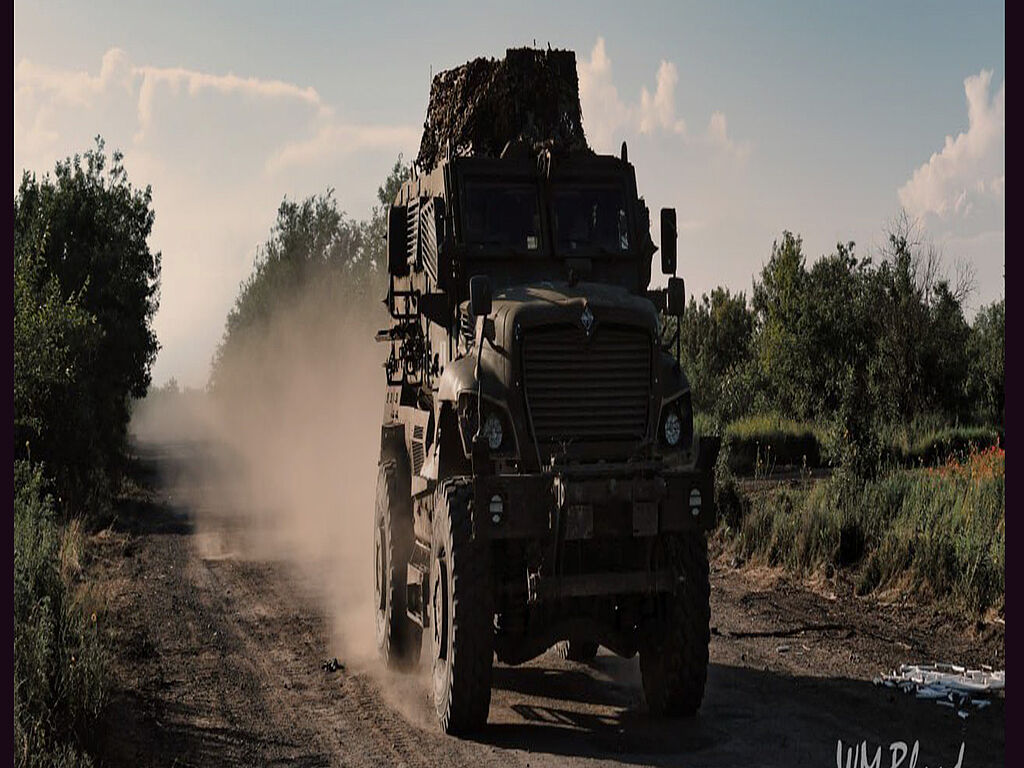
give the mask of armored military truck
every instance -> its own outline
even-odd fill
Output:
[[[684,282],[676,276],[675,212],[661,210],[661,270],[670,275],[667,289],[650,290],[653,245],[649,220],[624,143],[619,156],[510,139],[498,156],[463,154],[451,146],[429,171],[414,172],[389,207],[387,240],[390,326],[376,336],[389,347],[374,524],[374,575],[377,648],[389,667],[414,668],[426,644],[437,718],[445,733],[465,733],[483,725],[488,717],[493,661],[518,665],[554,647],[566,658],[589,661],[601,646],[627,658],[638,654],[646,705],[653,715],[691,716],[702,702],[708,662],[709,590],[706,532],[714,523],[712,470],[718,442],[694,440],[690,387],[678,363],[678,336],[665,338],[684,308]]]

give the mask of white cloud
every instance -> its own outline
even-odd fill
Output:
[[[114,88],[130,91],[137,74],[124,51],[118,48],[112,48],[105,53],[102,59],[99,75],[93,76],[87,72],[51,69],[24,59],[17,64],[15,71],[15,82],[16,96],[23,99],[37,93],[49,95],[55,102],[82,107],[92,106],[97,97],[104,92]]]
[[[726,116],[721,111],[716,111],[711,116],[706,134],[705,139],[710,146],[717,148],[739,161],[744,161],[750,153],[751,145],[749,141],[742,141],[738,142],[729,137],[728,133]]]
[[[912,176],[898,191],[900,202],[912,216],[969,217],[979,204],[1003,204],[1005,187],[1005,79],[990,98],[993,71],[984,69],[977,75],[968,77],[963,81],[968,110],[968,129],[955,137],[947,136],[942,150],[932,154],[928,161],[915,170]]]
[[[152,123],[154,102],[157,97],[157,89],[163,86],[178,94],[184,85],[189,96],[195,96],[206,90],[224,94],[240,94],[256,98],[292,100],[322,109],[321,98],[314,88],[299,86],[278,80],[266,80],[255,78],[244,78],[231,74],[217,75],[181,68],[162,68],[146,66],[133,69],[142,79],[138,100],[139,137]]]
[[[639,113],[639,125],[641,133],[649,133],[658,128],[672,133],[685,134],[686,130],[685,121],[675,116],[675,88],[678,82],[678,73],[674,64],[662,59],[656,78],[657,84],[653,97],[646,88],[642,88]]]
[[[712,114],[705,132],[696,134],[689,133],[687,121],[677,113],[676,90],[679,79],[678,69],[673,62],[662,60],[657,71],[654,92],[650,92],[646,86],[642,88],[637,102],[630,104],[621,99],[613,82],[611,61],[607,54],[604,38],[598,37],[589,58],[578,62],[581,104],[584,116],[584,125],[590,144],[599,151],[613,151],[617,140],[628,138],[630,134],[677,136],[685,144],[712,149],[738,161],[744,161],[750,152],[750,142],[737,142],[728,136],[726,116],[717,110]]]
[[[405,147],[416,141],[419,133],[414,126],[353,124],[339,120],[334,109],[324,103],[316,89],[279,80],[214,74],[180,67],[135,66],[125,51],[114,47],[104,54],[98,76],[84,71],[50,69],[23,58],[15,68],[16,114],[22,113],[16,122],[15,139],[37,150],[58,140],[60,135],[49,123],[57,109],[94,109],[112,98],[128,98],[135,104],[136,128],[132,138],[135,145],[143,144],[154,121],[158,102],[185,96],[195,98],[207,93],[237,97],[263,103],[282,102],[305,107],[307,123],[298,136],[290,137],[265,160],[267,171],[281,171],[296,163],[301,164],[368,148]],[[31,123],[26,123],[24,113],[31,113]]]
[[[113,47],[104,54],[97,70],[52,69],[26,58],[18,61],[15,70],[15,186],[23,169],[41,173],[52,170],[56,161],[90,147],[93,135],[103,135],[109,149],[122,149],[128,176],[135,185],[152,185],[155,222],[149,245],[163,254],[161,307],[153,323],[162,347],[154,368],[154,382],[161,383],[172,375],[190,386],[205,384],[209,362],[240,284],[251,268],[256,244],[265,240],[282,197],[299,198],[336,187],[340,207],[358,217],[367,214],[378,186],[400,152],[408,153],[417,146],[418,132],[414,125],[376,125],[341,119],[339,108],[327,103],[314,87],[276,80],[138,64],[124,51]]]
[[[590,144],[600,150],[609,151],[622,128],[632,121],[631,110],[622,101],[612,80],[611,62],[606,53],[604,38],[598,38],[590,57],[590,61],[582,60],[577,62],[581,103],[585,128]]]
[[[268,159],[265,167],[269,173],[276,173],[291,167],[307,166],[339,154],[354,152],[358,150],[417,146],[421,131],[413,126],[362,126],[340,124],[328,119],[312,137],[288,143]]]

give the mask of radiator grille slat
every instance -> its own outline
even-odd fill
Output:
[[[646,430],[651,389],[651,337],[644,330],[599,325],[590,339],[579,327],[560,326],[555,328],[532,330],[526,333],[523,342],[523,358],[525,391],[537,439],[541,442],[607,440],[641,440]]]

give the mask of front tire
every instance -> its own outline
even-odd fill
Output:
[[[707,544],[703,532],[669,538],[664,549],[668,561],[678,578],[676,593],[663,596],[662,611],[641,644],[640,663],[644,695],[648,709],[652,714],[680,717],[692,716],[698,711],[703,698],[709,661],[710,623],[710,592]]]
[[[489,544],[473,538],[471,510],[472,486],[466,479],[443,481],[436,493],[433,517],[430,595],[433,642],[432,667],[433,696],[436,714],[443,731],[449,734],[465,734],[482,727],[486,722],[490,703],[494,638],[494,614]]]
[[[411,501],[407,486],[401,482],[395,461],[388,460],[380,464],[377,483],[374,525],[374,566],[375,632],[378,651],[388,669],[410,670],[418,663],[421,645],[422,629],[407,615],[407,566],[413,543]]]

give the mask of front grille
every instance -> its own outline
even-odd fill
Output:
[[[540,442],[572,442],[598,440],[639,440],[644,436],[647,425],[651,383],[651,337],[645,331],[605,325],[597,328],[590,339],[579,327],[565,326],[533,330],[526,333],[523,342],[524,383],[527,402],[536,438]]]

